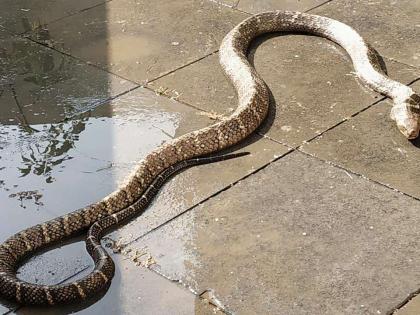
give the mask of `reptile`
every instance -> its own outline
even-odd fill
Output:
[[[12,236],[0,245],[0,295],[5,298],[23,304],[46,304],[53,305],[80,301],[94,296],[108,288],[114,274],[115,264],[100,243],[101,238],[108,229],[125,222],[144,211],[154,196],[169,177],[187,167],[241,156],[247,153],[216,156],[211,155],[234,145],[246,138],[258,128],[267,115],[269,104],[269,94],[267,86],[247,59],[247,53],[251,42],[260,35],[275,32],[293,32],[310,34],[326,38],[341,46],[349,55],[357,75],[364,84],[376,91],[392,99],[391,117],[403,135],[410,140],[419,135],[420,97],[410,87],[388,78],[380,69],[376,53],[352,27],[330,18],[305,13],[286,11],[272,11],[251,16],[232,29],[223,39],[219,52],[220,64],[236,90],[238,99],[238,108],[229,116],[208,127],[188,133],[164,144],[151,152],[141,161],[118,189],[98,202],[41,224],[30,227]],[[29,283],[17,277],[16,272],[21,263],[28,257],[45,248],[87,231],[86,247],[95,264],[93,271],[86,276],[74,282],[57,285],[44,285]]]

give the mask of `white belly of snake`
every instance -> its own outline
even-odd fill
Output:
[[[220,158],[194,159],[205,155],[216,152],[233,145],[246,138],[262,123],[268,111],[269,103],[269,94],[265,84],[248,61],[246,55],[251,41],[261,34],[273,32],[303,32],[330,39],[345,49],[352,61],[357,75],[366,85],[392,99],[394,104],[391,110],[391,116],[404,136],[410,139],[417,137],[419,132],[420,96],[409,87],[390,79],[379,71],[376,54],[352,28],[342,23],[329,18],[296,12],[276,11],[255,15],[242,22],[226,35],[220,47],[220,64],[237,91],[239,105],[231,116],[211,126],[187,134],[167,143],[153,151],[142,161],[119,189],[96,203],[44,223],[26,229],[12,236],[0,245],[0,296],[26,304],[56,304],[72,302],[88,298],[107,288],[114,274],[114,264],[100,244],[100,239],[104,229],[111,227],[142,212],[165,180],[175,172],[185,167],[224,159]],[[72,283],[53,286],[45,286],[29,283],[17,278],[16,271],[23,259],[48,246],[88,230],[87,248],[95,263],[95,268],[89,275]]]

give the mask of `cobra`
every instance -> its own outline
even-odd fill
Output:
[[[417,137],[419,132],[420,96],[409,87],[390,79],[379,70],[376,54],[357,32],[347,25],[326,17],[296,12],[274,11],[255,15],[245,20],[229,32],[222,41],[220,52],[220,64],[236,89],[239,104],[231,116],[211,126],[184,135],[161,146],[147,155],[119,189],[98,202],[55,219],[28,228],[12,236],[0,245],[0,295],[23,304],[60,304],[82,300],[96,295],[108,287],[114,274],[114,263],[101,245],[100,238],[106,230],[141,213],[167,179],[179,170],[189,166],[217,161],[238,156],[232,155],[209,158],[203,156],[211,154],[231,146],[248,137],[265,119],[269,106],[269,92],[264,82],[247,60],[247,51],[252,40],[258,36],[271,32],[303,32],[326,38],[338,44],[347,52],[351,59],[358,77],[369,87],[393,100],[394,104],[391,110],[391,117],[403,135],[409,139]],[[95,268],[90,274],[72,283],[46,286],[26,282],[16,277],[17,269],[27,256],[34,255],[37,251],[87,231],[86,248],[94,260]]]

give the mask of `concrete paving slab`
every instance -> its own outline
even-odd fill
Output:
[[[292,0],[284,0],[280,1],[276,0],[262,0],[258,1],[248,0],[240,0],[238,5],[238,9],[250,13],[254,14],[263,12],[267,11],[280,10],[284,10],[299,11],[303,12],[327,2],[326,0],[298,0],[300,1]]]
[[[1,32],[0,39],[1,50],[0,67],[0,124],[15,125],[20,123],[26,125],[59,122],[76,114],[91,109],[107,99],[134,88],[136,85],[128,81],[62,54],[23,38]]]
[[[195,291],[211,290],[220,303],[231,312],[241,314],[384,314],[395,306],[411,292],[418,289],[420,272],[417,262],[419,258],[418,243],[420,205],[417,201],[303,154],[295,152],[273,163],[258,173],[141,239],[131,245],[133,250],[146,248],[156,262],[151,268],[171,279],[181,281]]]
[[[77,0],[73,1],[59,0],[2,0],[2,9],[0,13],[0,25],[9,30],[15,33],[29,32],[40,26],[86,9],[105,2],[107,0]]]
[[[420,27],[419,23],[420,7],[420,1],[404,0],[395,1],[391,0],[377,1],[353,0],[355,1],[338,0],[334,0],[312,11],[312,13],[331,17],[340,21],[348,24],[353,27],[384,56],[395,59],[404,63],[420,67],[420,53],[418,48],[420,45]]]
[[[203,307],[197,297],[182,286],[168,281],[162,277],[152,272],[146,268],[137,266],[133,263],[120,255],[112,255],[116,265],[116,273],[109,289],[99,300],[94,300],[88,301],[74,305],[53,307],[24,307],[16,311],[15,314],[29,314],[33,315],[40,314],[105,314],[183,314],[212,314],[208,308]],[[73,281],[90,271],[87,271],[75,277],[70,279],[69,282]],[[196,310],[203,310],[203,313]]]
[[[273,95],[271,104],[273,111],[271,115],[272,124],[266,131],[271,138],[291,146],[296,146],[318,134],[369,105],[379,98],[378,94],[364,87],[355,76],[349,59],[342,49],[328,41],[320,38],[301,35],[275,36],[261,37],[251,48],[250,59],[269,87]],[[229,114],[237,106],[235,92],[223,74],[219,64],[217,55],[213,55],[151,83],[150,87],[156,90],[166,90],[169,95],[194,106],[221,114]],[[407,84],[420,75],[418,69],[394,62],[386,60],[388,75]]]
[[[94,8],[47,26],[51,38],[45,41],[34,33],[32,37],[46,44],[98,65],[115,73],[140,83],[157,77],[164,73],[175,69],[217,50],[224,35],[247,15],[231,9],[223,5],[208,1],[183,0],[174,2],[170,0],[157,1],[121,0],[109,2],[103,7]],[[103,13],[105,6],[106,14]]]
[[[411,195],[420,198],[420,192],[418,188],[420,172],[417,166],[417,162],[420,157],[419,140],[407,141],[399,132],[394,123],[388,116],[392,104],[388,101],[384,101],[344,123],[321,137],[303,146],[303,150],[326,160],[331,161],[353,171],[390,186],[400,191]],[[412,87],[420,91],[420,82],[416,82]]]

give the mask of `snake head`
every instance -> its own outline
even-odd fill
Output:
[[[397,126],[400,131],[406,138],[410,139],[414,139],[418,137],[420,129],[420,95],[416,94],[413,94],[402,102],[395,103],[391,110],[391,118],[396,122]]]

